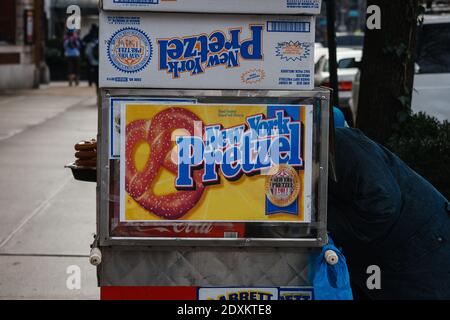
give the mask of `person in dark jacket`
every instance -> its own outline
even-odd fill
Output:
[[[87,63],[87,67],[86,69],[89,86],[93,86],[91,85],[94,84],[98,87],[98,83],[99,53],[98,54],[99,48],[99,38],[98,40],[99,30],[97,24],[92,24],[89,32],[83,39],[84,51]]]
[[[337,182],[329,181],[328,227],[336,245],[342,249],[347,261],[355,297],[364,297],[372,299],[450,299],[450,205],[448,200],[436,190],[433,186],[407,166],[402,160],[385,148],[372,141],[357,129],[344,128],[336,130],[336,164]],[[380,271],[380,289],[370,289],[366,282],[372,274],[367,272],[369,266],[378,266]]]

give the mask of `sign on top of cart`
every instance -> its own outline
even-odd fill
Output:
[[[315,23],[315,16],[300,16],[272,15],[268,16],[254,15],[185,14],[140,12],[139,13],[103,11],[100,15],[100,87],[203,89],[228,89],[313,90]]]
[[[103,0],[103,10],[134,11],[150,11],[173,12],[213,13],[231,13],[240,14],[244,13],[261,14],[297,14],[316,15],[320,13],[322,0]]]

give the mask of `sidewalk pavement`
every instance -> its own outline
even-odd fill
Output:
[[[65,169],[64,165],[74,160],[74,152],[73,145],[80,140],[96,137],[97,131],[97,113],[95,89],[83,83],[78,87],[68,87],[67,83],[53,83],[38,90],[0,91],[0,177],[0,292],[0,299],[98,299],[99,295],[96,280],[96,269],[88,263],[89,246],[95,232],[96,199],[94,183],[81,182],[74,180],[69,169]],[[70,290],[66,284],[72,264],[78,266],[80,271],[81,288]]]

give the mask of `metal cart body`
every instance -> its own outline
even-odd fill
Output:
[[[113,89],[103,88],[101,92],[101,105],[99,109],[98,134],[97,207],[97,235],[95,246],[101,250],[102,261],[98,268],[98,281],[102,289],[136,286],[143,287],[181,287],[255,287],[259,288],[276,287],[311,287],[310,269],[311,261],[327,242],[326,223],[328,167],[329,104],[330,92],[325,89],[317,89],[313,91],[210,90]],[[131,98],[140,99],[155,98],[173,98],[196,99],[198,103],[272,104],[311,105],[314,109],[313,189],[314,193],[312,222],[304,224],[270,225],[255,224],[257,237],[223,238],[194,238],[127,236],[115,236],[112,229],[111,208],[117,205],[119,199],[111,186],[117,183],[117,176],[119,159],[110,159],[111,119],[111,99],[127,99]]]

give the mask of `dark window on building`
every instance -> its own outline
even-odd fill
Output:
[[[417,62],[420,73],[450,73],[450,23],[438,23],[434,24],[424,24],[418,31],[417,54]]]
[[[0,21],[0,43],[15,43],[16,23],[16,5],[15,0],[1,0]]]
[[[337,35],[336,38],[337,47],[349,47],[362,48],[364,44],[364,36],[362,35],[357,35],[350,34],[346,35]]]

